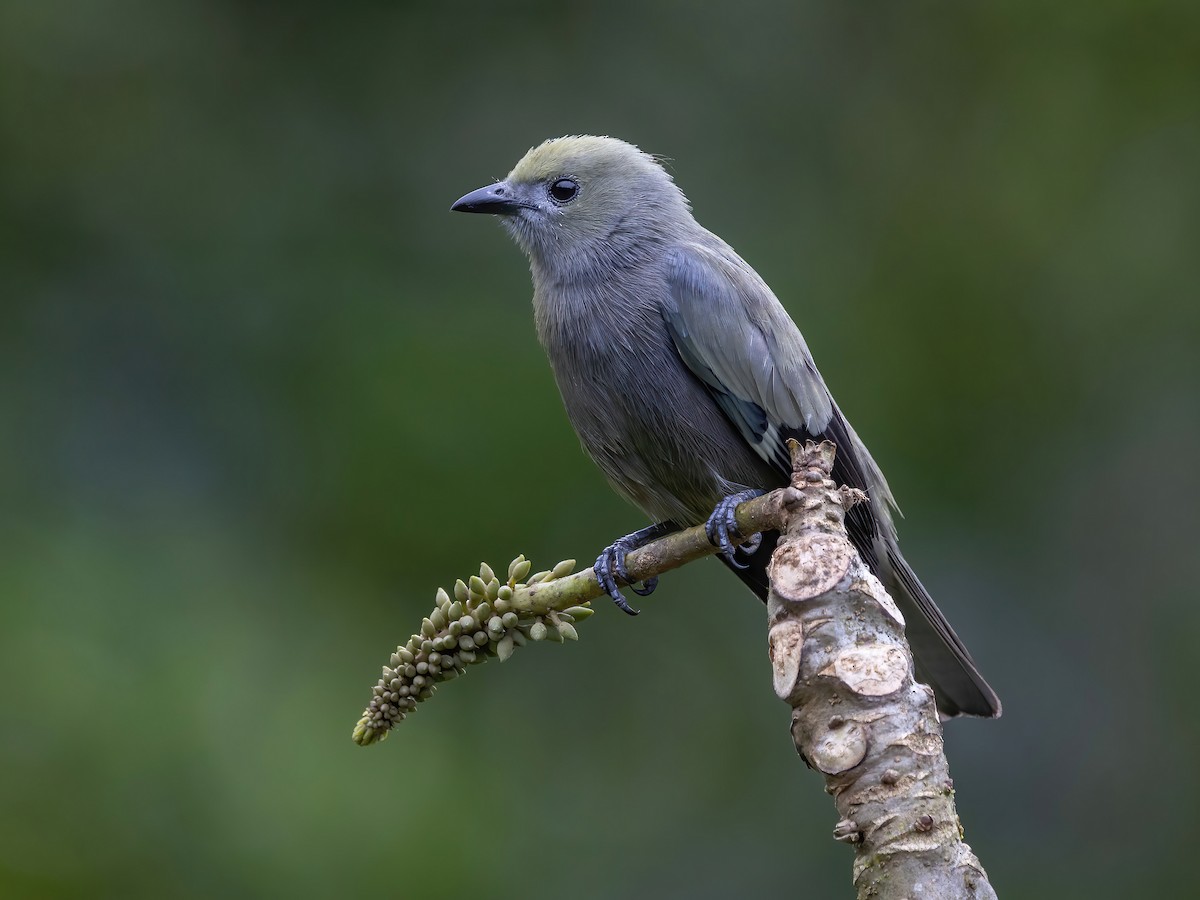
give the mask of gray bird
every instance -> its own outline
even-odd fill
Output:
[[[766,566],[779,535],[770,533],[734,549],[729,537],[738,537],[732,511],[739,502],[788,483],[790,467],[786,438],[830,440],[838,446],[833,479],[866,491],[869,501],[851,508],[846,521],[850,540],[902,609],[920,678],[932,686],[943,715],[999,716],[1002,707],[954,631],[900,553],[890,510],[896,505],[881,471],[832,398],[797,327],[762,278],[728,244],[696,223],[686,198],[657,160],[626,142],[607,137],[573,136],[550,140],[530,150],[504,180],[462,196],[452,210],[497,215],[530,259],[537,333],[551,364],[567,413],[585,449],[619,493],[657,522],[616,542],[599,555],[595,571],[616,603],[632,614],[617,585],[629,583],[625,555],[658,535],[704,522],[725,563],[764,600],[767,594]],[[643,596],[655,588],[652,581],[634,590]]]

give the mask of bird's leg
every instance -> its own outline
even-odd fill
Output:
[[[604,549],[597,559],[594,568],[598,582],[620,608],[629,615],[637,615],[639,611],[631,608],[620,591],[618,583],[630,586],[637,595],[646,596],[653,592],[658,582],[657,576],[646,580],[640,589],[632,584],[626,566],[626,555],[658,538],[679,530],[678,526],[669,521],[652,525],[618,539]]]
[[[765,491],[752,489],[726,496],[717,505],[705,524],[706,534],[710,543],[720,548],[721,554],[732,567],[743,569],[748,565],[736,561],[735,552],[739,551],[748,556],[754,553],[761,544],[761,535],[751,535],[736,549],[731,542],[742,537],[737,525],[735,514],[736,509],[741,503],[765,495]]]

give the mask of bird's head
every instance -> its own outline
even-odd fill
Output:
[[[496,214],[536,265],[562,276],[590,268],[605,260],[626,265],[651,254],[655,245],[674,236],[692,220],[686,199],[657,160],[629,143],[610,137],[570,136],[549,140],[527,152],[504,180],[468,193],[451,206],[454,211]]]

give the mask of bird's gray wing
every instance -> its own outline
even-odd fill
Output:
[[[669,255],[667,274],[669,289],[663,316],[682,361],[708,388],[713,398],[749,444],[786,478],[791,469],[786,438],[832,440],[837,447],[832,478],[838,483],[867,490],[869,503],[855,505],[846,513],[846,531],[869,567],[885,582],[906,617],[908,636],[916,654],[919,676],[933,684],[943,712],[995,716],[1001,711],[998,699],[979,674],[966,649],[899,551],[889,509],[896,506],[882,474],[830,395],[796,326],[760,277],[730,249],[714,238],[710,243],[683,245]],[[765,599],[768,585],[765,565],[775,541],[767,538],[747,569],[734,570]]]
[[[834,403],[798,328],[757,273],[727,246],[692,243],[675,248],[669,256],[666,275],[670,293],[663,315],[682,360],[709,389],[715,400],[756,453],[785,473],[791,469],[785,440],[789,437],[835,440],[839,449],[839,461],[854,469],[846,483],[891,497],[879,471]]]
[[[799,331],[758,274],[730,249],[691,244],[674,249],[668,260],[669,301],[663,315],[683,361],[710,390],[714,398],[750,445],[767,461],[785,471],[790,471],[784,431],[796,430],[815,437],[825,431],[834,417],[834,404]]]
[[[832,440],[837,446],[833,476],[839,483],[867,490],[871,503],[851,511],[848,523],[865,553],[875,555],[874,538],[879,528],[891,534],[890,511],[896,504],[880,470],[830,395],[800,331],[761,277],[729,247],[713,236],[711,243],[680,244],[668,255],[666,275],[669,290],[663,316],[683,362],[709,388],[711,395],[753,449],[786,477],[792,469],[786,439]]]

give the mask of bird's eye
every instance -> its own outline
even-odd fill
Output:
[[[558,180],[551,184],[548,190],[551,197],[556,203],[563,204],[567,203],[575,198],[579,190],[579,185],[574,179],[568,178],[564,178]]]

